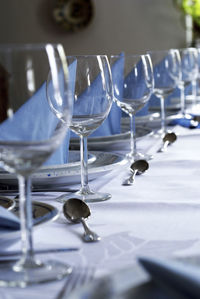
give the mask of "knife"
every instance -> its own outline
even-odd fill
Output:
[[[66,248],[54,248],[42,249],[38,249],[34,250],[34,253],[37,254],[57,253],[68,252],[74,251],[78,251],[80,249],[77,247],[68,247]],[[12,259],[13,260],[18,259],[22,254],[23,253],[19,250],[15,250],[17,251],[0,251],[0,261],[4,261],[8,259],[8,260]]]

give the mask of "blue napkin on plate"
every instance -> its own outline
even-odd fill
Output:
[[[46,89],[46,81],[31,97],[31,98],[14,113],[14,117],[10,119],[5,120],[0,126],[0,140],[8,140],[22,141],[20,140],[31,141],[43,140],[49,137],[56,126],[58,122],[58,119],[54,113],[50,110],[49,104],[47,100]],[[60,146],[43,165],[57,165],[67,163],[68,159],[69,143],[70,136],[69,135],[69,129],[65,138]],[[69,76],[74,76],[75,69],[73,65],[69,69]],[[46,125],[48,122],[48,126]]]
[[[169,260],[161,260],[153,258],[148,258],[141,257],[139,260],[140,264],[144,267],[156,282],[162,287],[163,287],[173,294],[178,296],[172,298],[199,299],[200,297],[200,268],[197,266],[193,266],[185,263]]]
[[[7,229],[16,230],[20,229],[20,221],[18,217],[16,216],[10,211],[1,206],[0,207],[0,229]]]

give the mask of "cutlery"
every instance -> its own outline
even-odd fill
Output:
[[[190,120],[190,124],[189,128],[192,129],[197,128],[200,122],[200,115],[197,115],[191,118],[193,119]]]
[[[64,203],[63,208],[63,212],[65,217],[70,221],[74,223],[78,223],[81,222],[83,226],[85,231],[83,236],[83,240],[86,242],[93,242],[100,241],[100,236],[95,233],[96,232],[91,231],[86,222],[85,219],[89,217],[91,214],[89,207],[85,202],[77,198],[70,198]]]
[[[163,144],[159,150],[156,152],[162,152],[166,151],[166,150],[168,146],[169,145],[175,142],[177,138],[177,135],[173,132],[169,132],[171,133],[166,133],[164,137],[163,138]]]
[[[68,297],[72,292],[76,291],[76,289],[80,288],[93,280],[94,278],[95,269],[87,267],[88,268],[77,269],[73,269],[72,273],[68,276],[66,281],[57,295],[55,299],[57,299],[68,298]]]
[[[138,175],[139,175],[143,173],[149,168],[149,164],[146,160],[140,159],[141,160],[137,160],[131,164],[130,169],[131,173],[132,173],[130,177],[124,181],[122,185],[127,186],[131,185],[133,184],[135,180],[135,176]]]
[[[64,248],[56,248],[42,249],[38,249],[34,250],[34,253],[37,254],[43,254],[54,253],[69,252],[73,251],[77,251],[80,249],[77,247],[68,247]],[[9,260],[14,260],[19,258],[20,257],[21,257],[22,252],[18,250],[14,251],[0,251],[0,261]]]

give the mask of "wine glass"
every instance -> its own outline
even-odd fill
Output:
[[[197,71],[198,69],[197,76],[196,87],[197,87],[196,89],[197,93],[196,104],[198,112],[200,111],[200,106],[199,102],[200,98],[200,48],[197,48]]]
[[[161,111],[161,129],[158,135],[164,136],[167,131],[165,121],[165,98],[173,92],[177,85],[180,79],[180,71],[181,73],[180,64],[180,57],[176,49],[169,49],[171,50],[155,51],[149,51],[148,53],[151,58],[153,66],[154,80],[154,94],[160,99]]]
[[[46,44],[40,45],[34,44],[22,45],[0,45],[0,159],[2,164],[6,171],[17,175],[19,184],[19,191],[22,255],[21,259],[15,263],[5,262],[0,264],[0,286],[4,286],[13,287],[17,286],[24,287],[28,285],[40,283],[60,279],[71,272],[71,267],[55,260],[51,260],[43,262],[34,257],[32,234],[32,225],[31,184],[31,175],[37,169],[46,161],[61,143],[66,134],[72,114],[72,100],[68,92],[68,68],[63,47],[59,44]],[[62,98],[63,106],[63,116],[64,122],[59,121],[49,108],[46,93],[46,80],[49,69],[52,74],[51,90],[55,98],[58,103]],[[65,94],[60,92],[65,88]]]
[[[195,102],[196,100],[196,81],[198,74],[198,54],[196,48],[182,48],[184,49],[179,49],[180,58],[181,62],[181,74],[180,79],[178,82],[178,87],[180,91],[181,111],[180,114],[182,118],[186,118],[191,119],[191,115],[186,113],[186,105],[185,88],[191,84],[192,82],[192,92],[194,100]]]
[[[110,66],[106,55],[79,55],[75,56],[67,57],[68,64],[71,69],[71,79],[70,77],[71,90],[73,90],[73,114],[70,128],[74,133],[80,137],[80,150],[81,172],[81,189],[72,195],[87,202],[94,202],[103,201],[111,198],[111,194],[107,193],[96,192],[91,190],[88,183],[88,160],[87,141],[87,137],[101,125],[108,115],[113,101],[113,91]],[[52,96],[49,94],[48,98],[50,106],[59,119],[62,115],[59,110],[59,107]],[[67,196],[67,195],[58,200],[63,202],[72,196]]]
[[[126,55],[122,56],[118,55],[111,55],[110,60],[111,65],[115,64],[117,60],[122,59],[124,60],[122,71],[122,77],[121,84],[117,83],[118,84],[113,83],[114,93],[114,100],[119,107],[130,117],[130,146],[131,150],[126,156],[131,163],[136,160],[143,158],[150,159],[149,156],[144,154],[137,151],[136,140],[135,115],[139,110],[143,108],[148,101],[153,91],[154,81],[153,76],[153,72],[151,60],[149,54],[145,55]]]

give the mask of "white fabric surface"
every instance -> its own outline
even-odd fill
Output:
[[[96,278],[115,271],[135,264],[137,256],[151,255],[157,257],[191,256],[200,252],[200,186],[199,182],[200,176],[200,130],[191,130],[177,127],[178,139],[173,145],[169,146],[166,153],[155,153],[155,149],[159,147],[160,141],[152,136],[138,142],[138,147],[149,152],[154,151],[154,159],[150,161],[150,168],[144,175],[136,176],[135,184],[131,186],[121,186],[122,179],[128,174],[125,168],[112,175],[112,180],[107,176],[92,182],[90,186],[112,194],[111,200],[99,203],[90,204],[92,216],[88,220],[89,226],[103,238],[99,243],[87,244],[82,242],[81,237],[83,230],[80,224],[74,225],[69,224],[61,215],[57,220],[38,227],[34,232],[34,247],[63,247],[69,245],[79,246],[80,250],[76,252],[53,254],[48,256],[75,266],[94,266],[96,270]],[[35,298],[54,298],[65,281],[61,281],[20,289],[0,288],[0,298],[10,299]],[[35,194],[33,199],[48,202],[62,210],[62,205],[54,200],[60,193]],[[8,249],[19,248],[18,242]],[[48,257],[40,256],[44,259]]]

